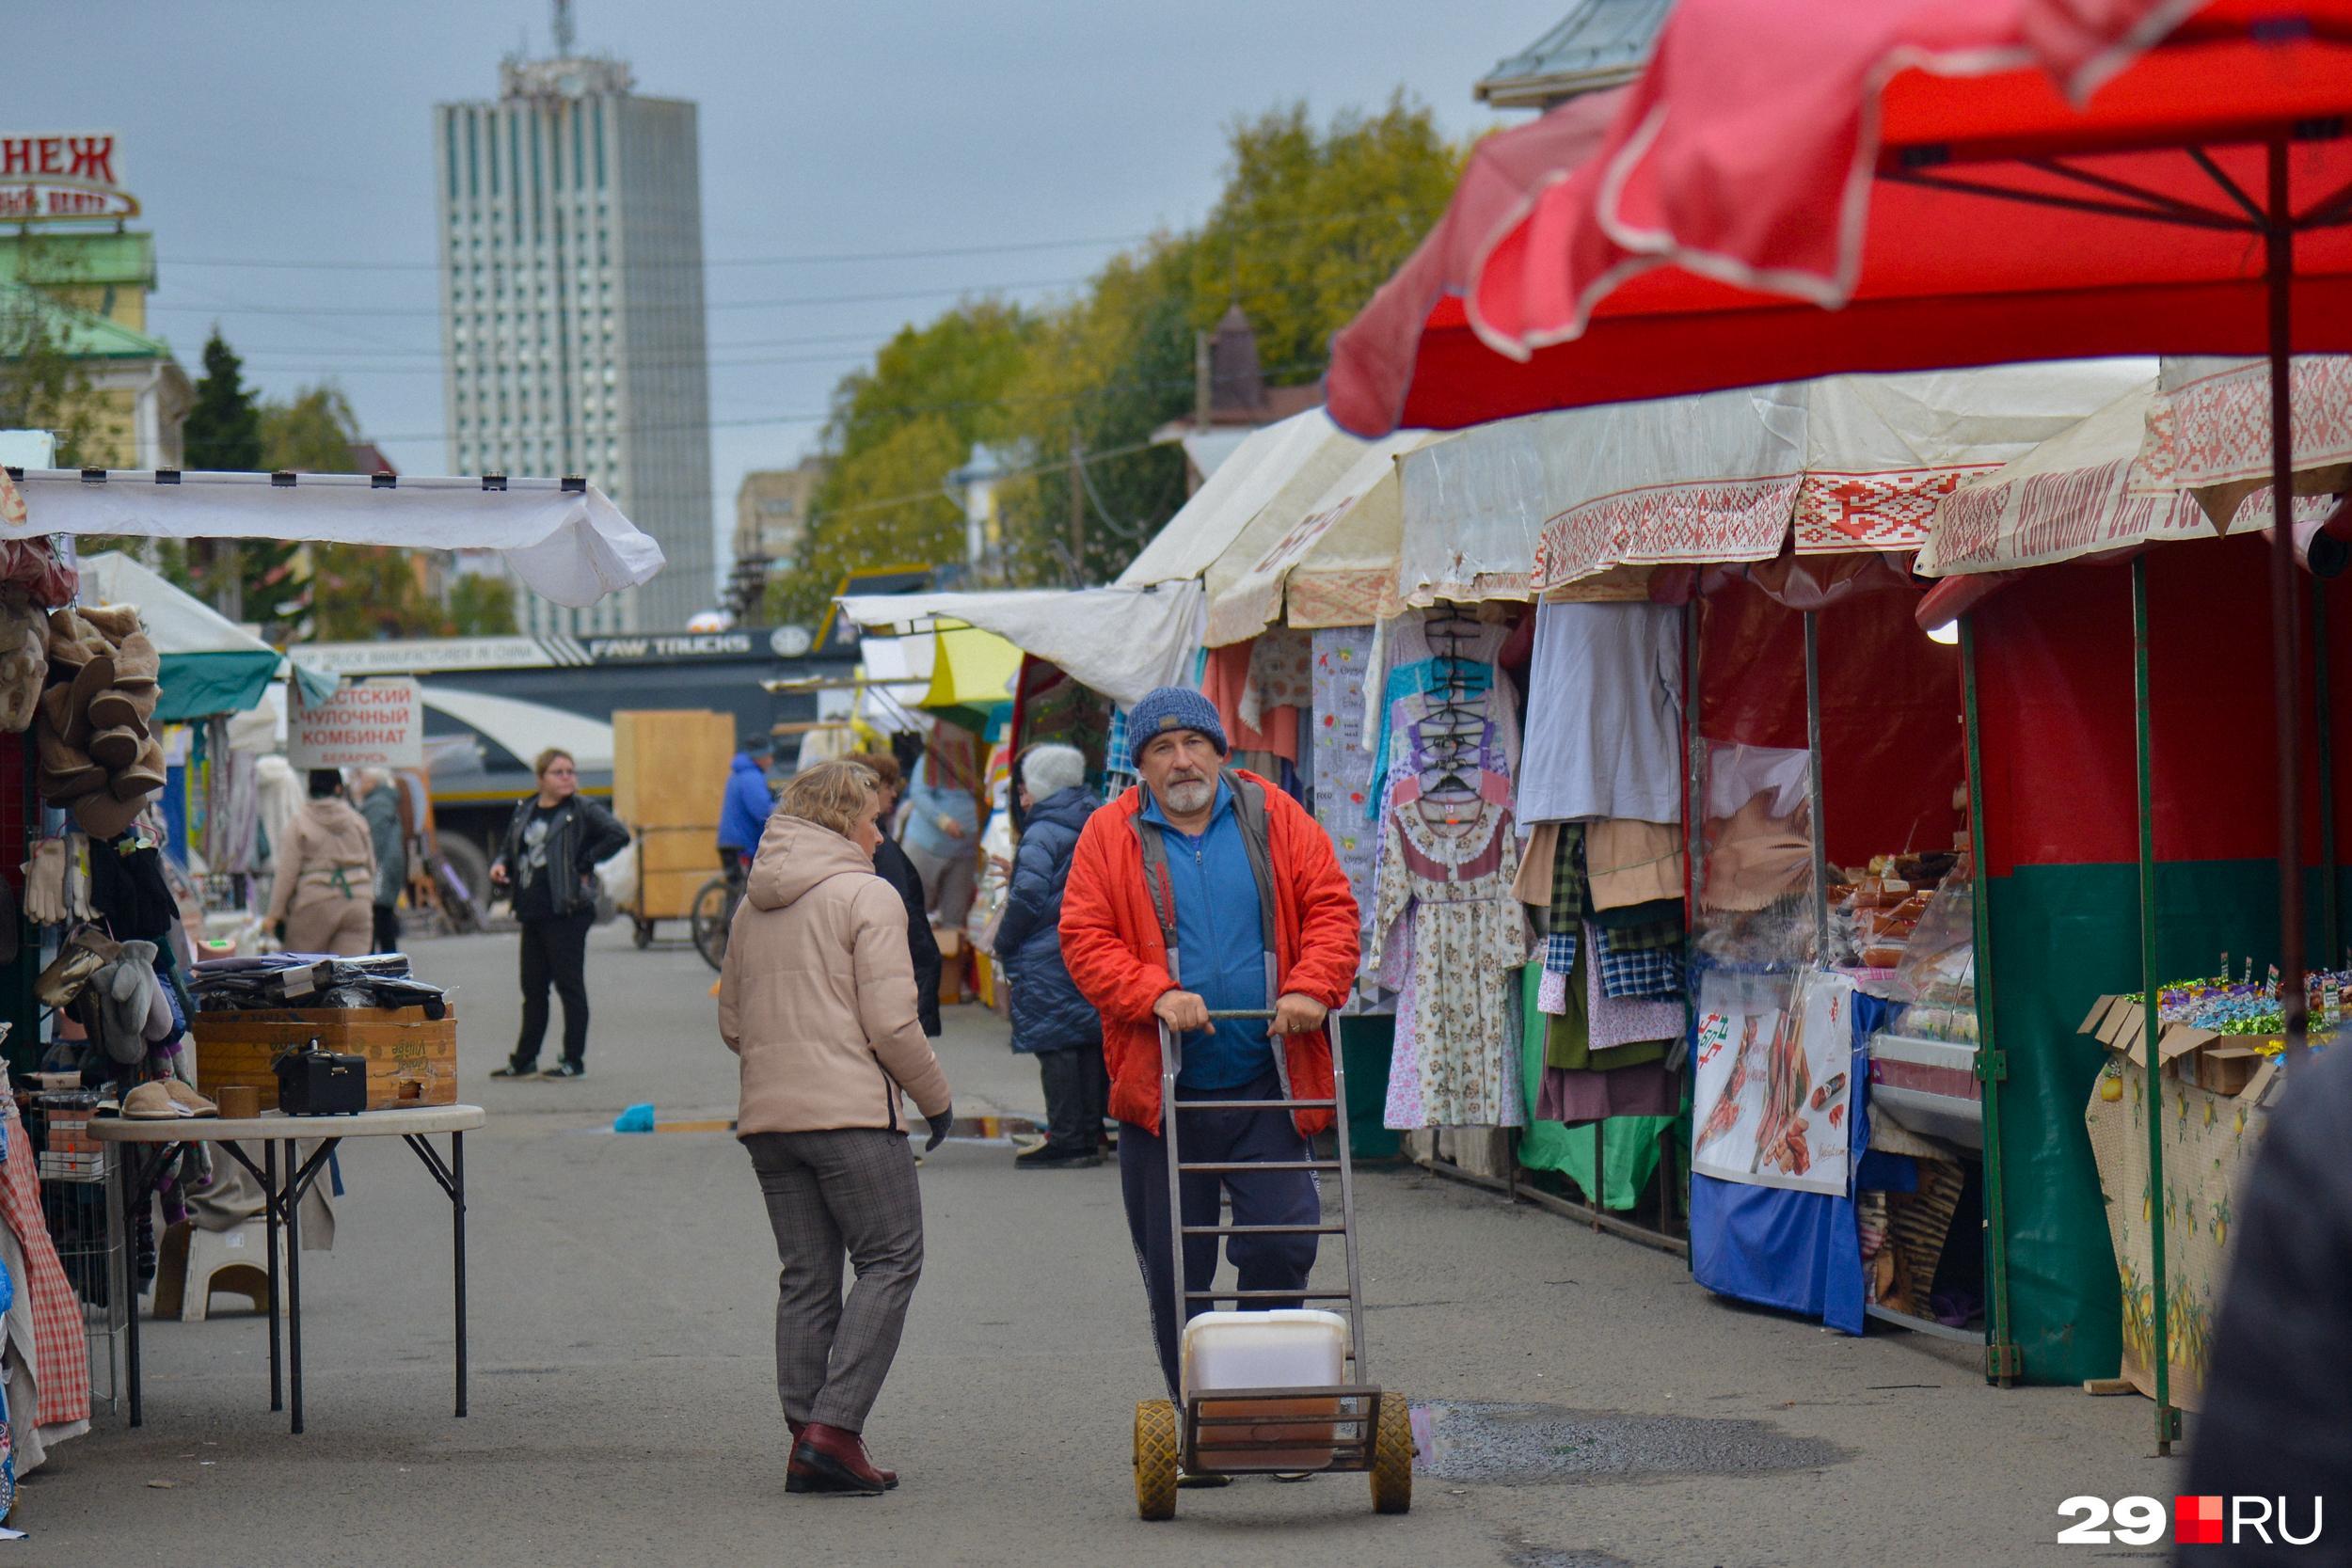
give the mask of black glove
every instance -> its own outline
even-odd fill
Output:
[[[924,1148],[926,1153],[935,1150],[945,1141],[952,1128],[954,1114],[951,1105],[934,1116],[925,1117],[930,1132]]]
[[[276,940],[282,947],[287,939],[288,924],[286,920],[281,919],[275,923],[272,928]]]

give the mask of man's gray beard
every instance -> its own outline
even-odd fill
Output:
[[[1206,808],[1214,800],[1215,783],[1207,780],[1193,780],[1169,784],[1167,790],[1168,807],[1179,815],[1189,815]]]

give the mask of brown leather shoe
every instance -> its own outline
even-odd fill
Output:
[[[806,1423],[793,1421],[787,1417],[787,1423],[793,1449],[797,1452]],[[898,1474],[894,1470],[874,1466],[874,1472],[882,1478],[886,1487],[895,1488],[898,1483]],[[795,1459],[787,1468],[787,1479],[796,1467],[805,1470]]]
[[[787,1471],[787,1493],[880,1496],[896,1484],[896,1479],[872,1465],[858,1433],[821,1423],[809,1422],[801,1429]]]

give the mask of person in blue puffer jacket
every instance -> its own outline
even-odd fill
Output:
[[[771,744],[767,736],[750,736],[743,738],[734,758],[723,796],[718,836],[719,864],[732,881],[739,881],[750,864],[775,805],[767,774]]]
[[[1007,899],[995,937],[994,952],[1009,981],[1013,1050],[1037,1055],[1047,1106],[1048,1136],[1043,1144],[1015,1158],[1018,1168],[1064,1169],[1101,1164],[1107,1078],[1098,1015],[1076,989],[1061,958],[1058,926],[1064,889],[1081,830],[1101,802],[1086,788],[1086,762],[1080,751],[1067,745],[1041,744],[1025,752],[1018,769],[1017,788],[1022,828]]]

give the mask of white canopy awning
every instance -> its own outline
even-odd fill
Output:
[[[862,627],[918,630],[936,621],[957,621],[993,632],[1031,656],[1055,664],[1083,685],[1124,704],[1132,704],[1155,688],[1182,680],[1201,640],[1202,593],[1198,582],[1173,582],[1152,587],[850,595],[838,599],[844,615]]]
[[[1304,498],[1290,490],[1265,505],[1203,574],[1209,603],[1206,641],[1214,647],[1248,640],[1279,618],[1294,627],[1366,625],[1397,610],[1392,601],[1405,525],[1397,460],[1427,444],[1451,438],[1438,433],[1414,431],[1355,446],[1352,459],[1323,491]]]
[[[1798,554],[1919,548],[1938,498],[2067,428],[2153,373],[2153,360],[2064,362],[1937,372],[1853,376],[1565,411],[1485,425],[1401,459],[1405,527],[1397,595],[1404,604],[1525,596],[1624,565],[1753,562],[1772,559],[1792,537]]]
[[[2112,402],[2000,468],[1968,483],[1940,500],[1916,568],[1931,577],[2008,571],[2144,545],[2269,527],[2270,418],[2266,361],[2167,358],[2158,373],[2144,377]],[[2328,503],[2308,491],[2333,492],[2352,456],[2352,356],[2314,356],[2294,360],[2290,384],[2298,516],[2324,515]]]
[[[1338,429],[1319,406],[1253,432],[1167,523],[1117,579],[1117,586],[1135,587],[1200,578],[1265,507],[1283,500],[1294,520],[1346,469],[1366,444]]]
[[[662,550],[595,487],[566,488],[564,480],[516,478],[495,490],[477,478],[407,478],[381,485],[369,475],[299,475],[292,484],[278,484],[268,474],[188,471],[160,481],[153,470],[118,470],[89,479],[77,470],[28,469],[17,483],[28,514],[18,531],[189,539],[249,537],[436,549],[496,548],[524,584],[556,603],[579,608],[651,579],[663,566]]]

